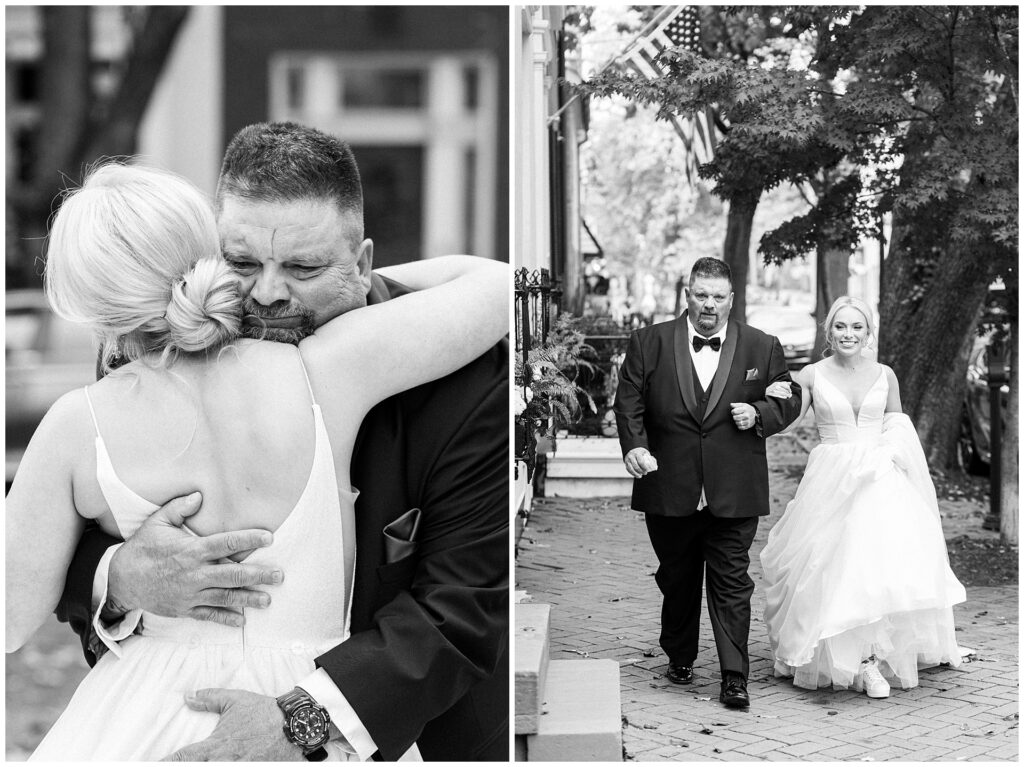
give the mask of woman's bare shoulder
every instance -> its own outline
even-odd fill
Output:
[[[95,429],[91,418],[84,387],[66,393],[57,399],[44,416],[33,434],[25,454],[29,458],[28,465],[38,465],[50,472],[71,472],[82,456],[89,453],[88,449],[95,437]]]
[[[806,365],[792,374],[794,381],[804,387],[810,387],[813,382],[815,374],[815,367],[821,363],[819,362]]]
[[[91,437],[92,427],[85,387],[67,392],[57,399],[47,412],[37,429],[37,433],[41,430],[45,432],[53,431],[62,434],[68,438],[73,438],[87,435]]]
[[[898,380],[895,373],[890,366],[879,362],[879,367],[886,377],[890,386],[894,385],[898,385]]]

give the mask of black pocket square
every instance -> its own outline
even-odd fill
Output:
[[[417,541],[421,515],[421,509],[413,508],[403,514],[383,528],[385,547],[385,561],[390,564],[413,554],[417,547]]]

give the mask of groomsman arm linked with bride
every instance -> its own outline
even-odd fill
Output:
[[[372,242],[363,236],[359,176],[349,148],[335,138],[289,123],[245,128],[229,146],[214,208],[191,184],[167,172],[118,164],[102,165],[65,198],[53,223],[46,263],[46,292],[56,312],[96,330],[107,375],[94,385],[66,394],[47,414],[26,452],[6,503],[7,651],[21,646],[59,603],[66,580],[91,593],[94,576],[75,578],[72,560],[88,520],[127,544],[107,556],[112,592],[117,573],[109,560],[124,550],[147,564],[145,601],[122,579],[115,614],[132,608],[126,636],[111,633],[98,612],[94,627],[109,651],[100,658],[32,757],[38,760],[240,760],[414,758],[436,758],[446,740],[452,753],[505,751],[506,697],[489,707],[480,691],[502,654],[507,610],[507,569],[492,576],[474,541],[507,552],[507,522],[493,532],[488,525],[492,479],[486,444],[447,444],[472,484],[469,503],[448,510],[430,475],[449,476],[410,411],[434,412],[432,381],[445,381],[469,364],[464,396],[492,432],[507,416],[506,387],[493,387],[504,406],[493,424],[478,389],[491,376],[472,367],[507,334],[508,268],[500,263],[456,255],[372,271]],[[406,433],[420,436],[425,454],[367,455],[365,445],[394,444]],[[364,506],[351,478],[359,476],[378,489]],[[423,512],[398,505],[412,482]],[[377,300],[382,278],[407,294]],[[441,442],[462,426],[431,427]],[[415,402],[374,409],[409,392]],[[391,475],[375,480],[375,458]],[[359,429],[373,410],[373,434]],[[181,584],[200,584],[199,597]]]
[[[962,662],[954,633],[952,606],[967,598],[949,566],[935,494],[915,428],[901,411],[898,384],[891,369],[875,361],[869,347],[877,337],[867,305],[848,296],[836,300],[826,320],[827,356],[790,377],[778,339],[729,318],[733,296],[729,266],[714,258],[701,258],[692,266],[687,293],[687,311],[678,319],[636,331],[630,340],[616,398],[616,413],[625,465],[634,480],[632,509],[643,512],[659,565],[655,578],[663,595],[660,644],[668,657],[667,679],[678,684],[692,683],[698,647],[702,587],[706,571],[708,607],[721,669],[720,701],[728,707],[749,707],[747,647],[753,582],[746,569],[758,518],[769,513],[765,438],[794,428],[809,408],[813,409],[820,442],[811,454],[796,494],[770,533],[761,554],[767,601],[765,617],[777,676],[791,677],[797,686],[863,689],[870,697],[887,697],[893,684],[906,689],[916,685],[918,667]]]

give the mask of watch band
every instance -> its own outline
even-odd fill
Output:
[[[324,746],[321,746],[316,749],[304,755],[305,759],[309,761],[323,761],[327,759],[328,753]]]

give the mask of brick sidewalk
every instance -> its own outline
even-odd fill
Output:
[[[774,677],[763,614],[764,601],[758,552],[795,489],[807,452],[794,437],[780,437],[769,442],[773,513],[760,524],[752,551],[751,574],[755,582],[750,642],[750,711],[728,710],[718,702],[719,680],[718,663],[706,610],[703,616],[695,685],[675,686],[662,677],[667,661],[658,645],[660,595],[653,576],[657,565],[641,514],[630,511],[628,498],[537,499],[520,546],[516,569],[516,588],[533,601],[551,604],[551,659],[610,658],[620,663],[625,758],[638,761],[873,760],[955,761],[959,760],[1016,761],[1018,756],[1018,606],[1016,586],[967,588],[968,601],[954,608],[959,642],[977,652],[961,669],[939,668],[921,671],[919,688],[893,691],[888,699],[874,700],[854,691],[803,690]],[[983,510],[941,504],[948,538],[972,526],[971,535],[988,535],[974,526]]]

